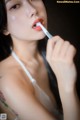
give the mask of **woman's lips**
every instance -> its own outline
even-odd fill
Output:
[[[38,31],[41,31],[43,29],[39,26],[37,26],[35,27],[32,28]]]
[[[41,28],[42,27],[35,25],[39,22],[44,25],[44,20],[40,18],[40,19],[35,20],[35,22],[34,22],[32,27],[34,30],[41,31],[43,29]]]

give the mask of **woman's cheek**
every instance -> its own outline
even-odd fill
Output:
[[[16,19],[16,17],[15,16],[11,16],[11,18],[14,22]]]

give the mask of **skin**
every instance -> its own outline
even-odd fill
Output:
[[[16,20],[16,17],[14,16],[12,16],[12,20]]]
[[[12,0],[6,4],[7,18],[8,23],[7,26],[7,30],[5,34],[10,34],[12,38],[13,42],[13,49],[20,59],[21,60],[22,60],[26,67],[34,78],[36,79],[40,87],[50,96],[52,101],[53,101],[54,106],[56,106],[56,102],[54,97],[51,92],[49,86],[48,76],[47,73],[42,56],[39,53],[37,49],[37,42],[45,36],[43,32],[41,31],[36,31],[32,29],[32,25],[35,20],[39,18],[43,18],[44,20],[45,25],[44,25],[47,29],[47,16],[45,8],[43,4],[42,0],[29,0],[31,1],[23,0],[15,0],[17,1]],[[0,77],[1,75],[0,84],[0,90],[1,92],[4,96],[6,103],[18,114],[19,114],[21,120],[57,120],[54,116],[45,109],[39,102],[35,96],[34,89],[28,77],[23,70],[19,64],[15,60],[12,56],[9,56],[8,58],[1,62],[0,67]],[[76,52],[75,48],[68,42],[64,41],[63,39],[58,36],[55,36],[48,41],[47,45],[46,58],[55,74],[57,78],[58,88],[59,86],[59,91],[63,107],[64,116],[64,120],[79,120],[79,116],[78,99],[76,93],[75,87],[76,75],[76,69],[73,60],[74,57]],[[16,5],[17,6],[13,7],[12,7],[15,3]],[[15,20],[13,20],[13,16],[15,16]],[[66,103],[68,105],[70,106],[66,106]],[[35,110],[36,112],[33,111]]]

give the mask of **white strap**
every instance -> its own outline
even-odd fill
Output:
[[[17,55],[16,55],[14,51],[12,51],[12,55],[21,66],[31,81],[32,82],[36,81],[35,80],[31,75],[25,66],[20,60]]]

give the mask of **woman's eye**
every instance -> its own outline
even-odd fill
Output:
[[[20,4],[16,4],[14,5],[9,9],[11,10],[14,9],[12,10],[20,8]]]

